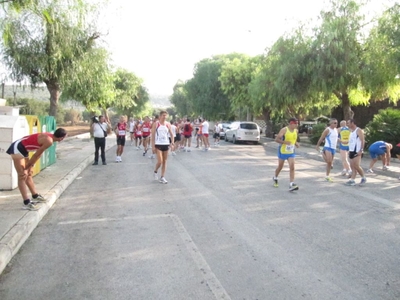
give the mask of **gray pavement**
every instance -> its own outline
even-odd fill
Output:
[[[93,141],[89,139],[89,134],[84,134],[76,137],[69,137],[57,145],[57,160],[56,164],[50,166],[34,177],[34,180],[37,190],[49,201],[41,206],[40,210],[34,212],[22,210],[22,200],[18,189],[11,191],[0,191],[0,275],[10,260],[17,252],[43,217],[49,210],[62,193],[93,160],[93,154],[94,150]],[[115,145],[115,137],[110,136],[107,140],[107,150]]]
[[[221,146],[206,153],[197,151],[170,156],[167,174],[168,184],[164,185],[152,180],[154,162],[128,145],[121,164],[111,163],[115,153],[108,151],[109,166],[91,166],[85,169],[65,191],[0,277],[0,299],[168,299],[400,299],[399,241],[400,211],[398,166],[395,162],[391,172],[369,175],[366,187],[348,187],[343,185],[346,179],[340,176],[341,165],[335,162],[334,183],[324,182],[324,164],[315,150],[305,147],[299,149],[296,164],[296,181],[301,189],[293,194],[287,191],[288,171],[286,166],[280,177],[280,188],[273,188],[271,178],[276,165],[276,143],[270,142],[263,146],[238,145],[222,142]]]

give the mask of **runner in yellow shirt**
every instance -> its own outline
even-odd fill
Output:
[[[288,126],[281,129],[276,138],[275,141],[281,145],[278,149],[278,166],[275,171],[275,175],[273,178],[275,188],[278,187],[278,176],[282,169],[284,165],[285,160],[287,160],[289,164],[290,172],[290,180],[289,191],[294,191],[300,188],[294,183],[295,169],[295,148],[299,148],[298,137],[298,129],[297,131],[298,121],[294,118],[290,118]]]

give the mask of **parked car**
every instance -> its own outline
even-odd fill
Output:
[[[225,134],[225,141],[232,141],[233,143],[244,142],[253,142],[254,144],[258,144],[260,140],[260,129],[258,125],[256,123],[252,122],[246,122],[242,121],[244,122],[233,122],[226,131]]]
[[[218,124],[218,125],[220,129],[220,139],[224,139],[225,137],[225,133],[227,129],[228,131],[228,129],[231,124],[232,123],[222,123]]]

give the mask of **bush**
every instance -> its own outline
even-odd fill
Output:
[[[319,123],[315,125],[313,125],[312,129],[312,133],[310,137],[310,140],[311,144],[316,145],[318,141],[321,136],[323,131],[326,129],[327,125],[324,123]]]
[[[64,121],[68,123],[71,123],[71,125],[75,125],[82,120],[81,115],[81,113],[77,110],[70,108],[72,109],[67,110],[65,114]]]
[[[381,140],[393,144],[394,146],[400,142],[400,110],[391,108],[386,108],[388,109],[381,110],[374,116],[373,120],[369,122],[366,126],[365,130],[366,138],[366,149],[373,143]]]
[[[48,115],[50,105],[48,101],[42,101],[33,99],[25,98],[17,98],[16,101],[16,105],[21,106],[20,109],[20,115],[35,115],[40,116],[38,115],[44,116]],[[7,99],[7,105],[13,105],[13,99]]]

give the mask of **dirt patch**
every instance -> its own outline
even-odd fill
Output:
[[[69,137],[75,136],[81,134],[90,132],[90,127],[88,123],[80,123],[82,124],[72,125],[67,125],[65,124],[58,127],[60,127],[64,128],[67,132]]]

